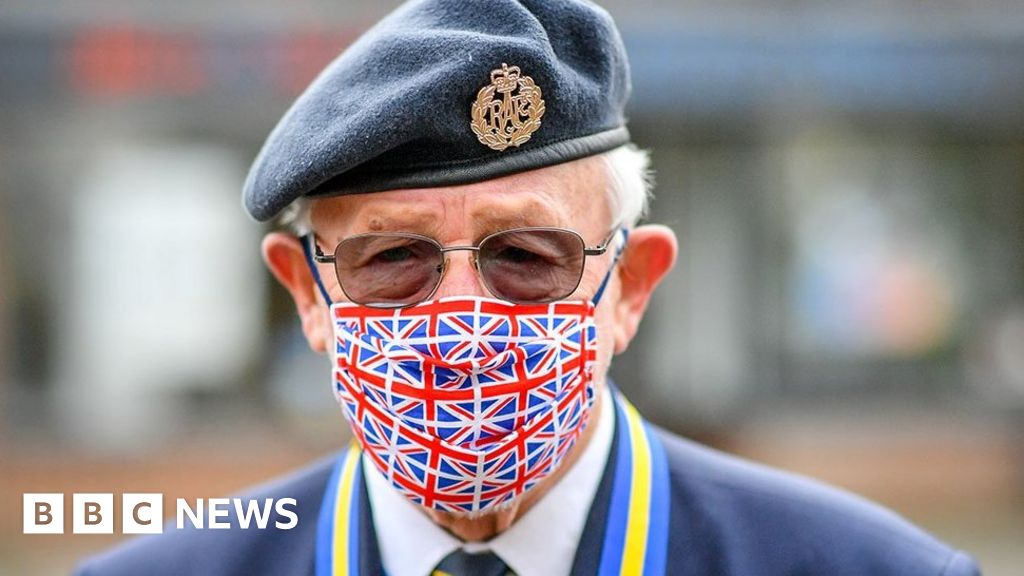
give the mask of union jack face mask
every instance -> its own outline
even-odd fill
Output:
[[[443,511],[473,513],[497,509],[514,500],[557,470],[587,425],[595,395],[593,377],[596,350],[595,303],[586,300],[522,305],[481,297],[449,297],[401,309],[383,309],[338,302],[331,306],[335,340],[332,352],[334,392],[365,455],[395,488],[416,504]]]

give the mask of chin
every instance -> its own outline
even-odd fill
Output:
[[[470,511],[465,511],[461,510],[453,511],[425,508],[428,515],[436,519],[443,519],[449,522],[466,521],[472,521],[492,516],[498,514],[515,511],[524,500],[526,496],[533,492],[532,488],[530,490],[498,505],[490,507],[484,510]]]

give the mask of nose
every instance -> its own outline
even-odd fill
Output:
[[[455,251],[446,253],[446,265],[438,288],[434,295],[434,299],[450,296],[483,296],[488,297],[492,296],[481,281],[475,265],[475,259],[476,253],[472,251]]]

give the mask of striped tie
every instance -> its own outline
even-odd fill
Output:
[[[432,576],[514,576],[505,563],[496,555],[492,552],[487,552],[476,554],[471,554],[459,549],[445,557],[432,572]]]

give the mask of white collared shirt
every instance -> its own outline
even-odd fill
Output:
[[[464,542],[437,525],[414,504],[389,485],[385,477],[364,457],[363,465],[375,528],[378,535],[378,541],[383,568],[389,576],[428,576],[443,558],[460,547],[471,553],[492,551],[500,557],[517,576],[566,576],[570,573],[580,539],[610,451],[614,429],[614,400],[606,387],[601,389],[602,399],[595,432],[579,459],[550,490],[510,527],[487,542]]]

